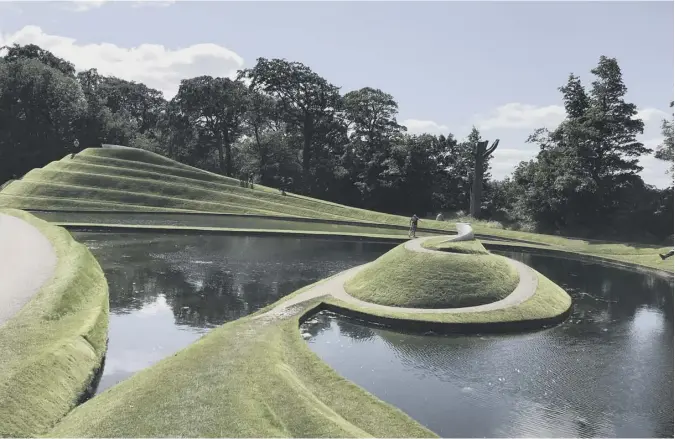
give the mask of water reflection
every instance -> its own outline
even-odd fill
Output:
[[[269,237],[185,236],[178,235],[91,233],[81,232],[72,234],[91,249],[104,270],[110,287],[110,314],[109,341],[106,363],[98,392],[190,344],[214,327],[249,314],[304,286],[351,267],[371,261],[390,249],[392,245],[361,242],[345,242],[330,240]]]
[[[567,289],[574,298],[574,310],[569,320],[558,327],[526,334],[457,336],[431,336],[409,335],[373,327],[326,314],[315,317],[317,330],[306,327],[313,335],[309,340],[310,348],[341,374],[383,399],[399,407],[440,435],[446,437],[673,437],[673,343],[672,282],[661,278],[595,265],[538,256],[516,256]]]

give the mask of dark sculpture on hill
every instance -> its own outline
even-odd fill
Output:
[[[484,164],[489,157],[496,149],[499,143],[499,139],[496,139],[492,145],[488,148],[488,141],[479,141],[474,148],[473,154],[474,158],[474,164],[473,181],[471,189],[470,206],[470,215],[475,218],[479,218],[481,209],[481,200],[484,169]]]

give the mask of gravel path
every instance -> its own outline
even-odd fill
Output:
[[[52,278],[56,265],[57,259],[52,244],[39,230],[19,218],[9,215],[0,213],[0,325],[2,325],[19,311],[37,292],[43,284]]]

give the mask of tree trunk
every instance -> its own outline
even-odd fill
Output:
[[[305,117],[303,129],[303,185],[306,191],[309,187],[309,174],[311,161],[311,157],[312,153],[311,146],[312,138],[314,130],[314,122],[311,115],[307,114]]]
[[[225,175],[226,172],[224,154],[224,148],[222,142],[219,142],[218,145],[219,165],[221,173],[221,174]]]
[[[232,157],[231,144],[229,136],[227,132],[223,134],[224,136],[222,144],[224,145],[225,153],[225,170],[226,176],[231,177],[233,173],[233,162]]]
[[[470,205],[470,215],[474,218],[478,219],[480,215],[481,207],[482,184],[483,174],[483,154],[475,156],[473,179],[471,190]]]

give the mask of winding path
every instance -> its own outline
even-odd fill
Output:
[[[0,213],[0,325],[2,325],[19,311],[37,292],[43,284],[52,278],[56,266],[57,258],[53,247],[49,240],[36,228],[28,223],[14,216]]]
[[[519,282],[513,292],[503,299],[487,304],[469,307],[436,309],[395,307],[376,304],[360,300],[348,294],[344,288],[344,284],[361,270],[370,264],[365,264],[345,271],[294,297],[281,303],[270,311],[255,318],[259,318],[267,315],[272,316],[282,314],[288,309],[303,302],[326,296],[331,296],[337,299],[363,308],[393,313],[428,314],[441,313],[445,314],[452,313],[467,313],[498,310],[519,305],[534,295],[538,286],[538,277],[536,272],[526,265],[518,261],[504,257],[507,262],[516,269],[519,275]],[[411,251],[447,255],[446,252],[428,249],[422,247],[423,242],[434,237],[424,237],[405,242],[405,248]]]

